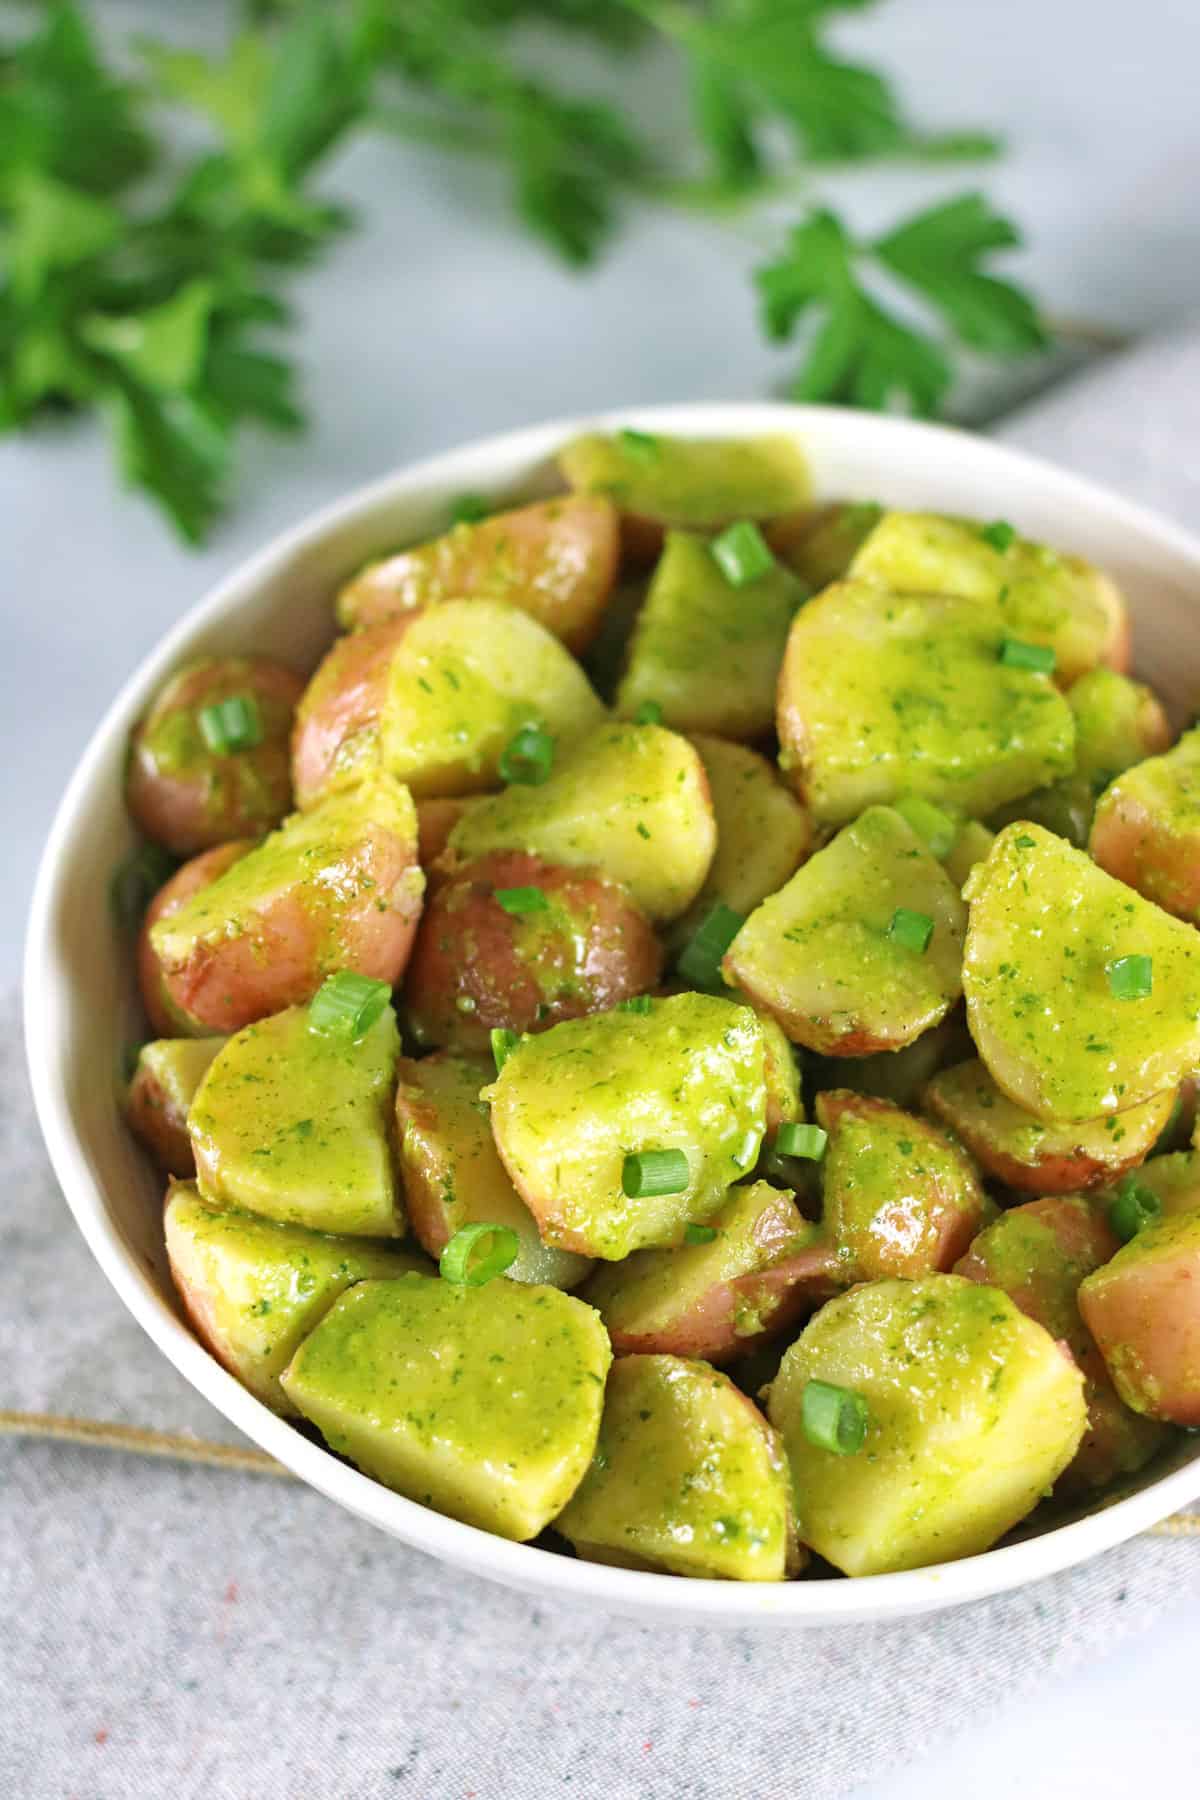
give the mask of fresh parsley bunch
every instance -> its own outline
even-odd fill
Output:
[[[630,203],[746,201],[801,165],[901,155],[940,159],[989,153],[993,141],[972,132],[930,138],[914,128],[885,77],[835,54],[825,35],[834,14],[868,10],[877,0],[315,0],[258,0],[223,55],[215,59],[155,44],[130,45],[134,75],[117,74],[102,54],[77,4],[43,7],[20,37],[0,48],[0,429],[22,428],[67,409],[94,409],[105,417],[125,479],[149,491],[189,541],[203,537],[228,496],[238,426],[249,418],[289,431],[303,424],[292,365],[275,346],[289,320],[284,284],[349,225],[345,213],[313,197],[312,180],[332,149],[356,130],[388,129],[487,154],[508,170],[515,213],[554,252],[576,266],[592,261]],[[816,208],[793,228],[779,257],[755,274],[766,332],[779,340],[799,334],[803,359],[791,390],[796,396],[936,413],[952,381],[956,347],[1007,357],[1037,348],[1045,340],[1031,299],[989,271],[988,258],[1018,243],[1015,227],[969,193],[861,243],[831,211]],[[519,51],[528,25],[592,42],[599,57],[666,56],[689,97],[694,133],[679,167],[667,167],[627,111],[534,74]],[[202,148],[180,154],[178,120],[202,126]],[[882,297],[898,285],[912,301],[899,315]]]

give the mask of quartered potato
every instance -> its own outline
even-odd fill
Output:
[[[299,676],[283,665],[258,657],[213,657],[192,662],[172,676],[133,735],[126,774],[126,801],[132,816],[147,835],[184,858],[240,837],[252,837],[275,827],[292,807],[288,748],[294,710],[303,685]]]
[[[479,800],[451,831],[447,853],[457,865],[494,851],[520,851],[561,867],[590,870],[625,887],[651,921],[671,920],[687,909],[701,889],[713,859],[717,836],[707,782],[700,756],[684,738],[655,725],[610,724],[556,758],[551,777],[539,786],[512,785],[500,794]]]
[[[821,829],[837,828],[870,805],[911,795],[968,815],[981,816],[1073,770],[1075,720],[1050,675],[1001,661],[1008,629],[997,608],[952,595],[895,594],[863,579],[836,584],[801,609],[792,626],[777,697],[781,763]]]
[[[1195,925],[1200,919],[1200,730],[1189,730],[1168,753],[1142,761],[1118,776],[1101,796],[1097,804],[1089,845],[1092,857],[1103,869],[1170,913]]]
[[[961,826],[950,850],[942,860],[947,874],[957,887],[963,888],[972,870],[977,863],[984,861],[990,852],[996,834],[977,820],[966,820]]]
[[[1028,1513],[1074,1458],[1087,1423],[1083,1376],[1067,1353],[1002,1291],[948,1274],[933,1274],[914,1281],[889,1280],[860,1285],[823,1306],[785,1356],[770,1390],[768,1415],[782,1436],[792,1472],[801,1539],[845,1574],[860,1576],[926,1566],[983,1552]],[[866,1406],[865,1440],[857,1453],[841,1454],[812,1441],[804,1427],[805,1390],[816,1380],[856,1395]]]
[[[1069,1349],[1084,1376],[1088,1419],[1080,1448],[1056,1485],[1056,1493],[1073,1493],[1100,1486],[1142,1467],[1164,1442],[1163,1427],[1134,1413],[1119,1399],[1095,1341],[1079,1313],[1078,1294],[1081,1281],[1112,1258],[1119,1246],[1098,1204],[1080,1195],[1064,1195],[1036,1200],[1011,1209],[983,1231],[955,1269],[961,1276],[1002,1289],[1026,1313]]]
[[[596,875],[552,865],[520,852],[495,851],[438,880],[428,897],[406,974],[404,989],[405,1022],[419,1044],[486,1051],[492,1029],[540,1030],[566,1019],[609,1010],[622,1000],[654,988],[661,972],[662,949],[649,922],[621,887]]]
[[[763,1033],[754,1012],[713,996],[686,994],[654,1002],[648,1014],[619,1011],[562,1023],[513,1047],[488,1093],[496,1145],[515,1186],[536,1218],[544,1243],[615,1261],[640,1248],[680,1245],[688,1223],[706,1223],[719,1209],[727,1189],[755,1166],[766,1128],[766,1053]],[[663,1150],[680,1153],[687,1167],[671,1191],[635,1197],[626,1192],[626,1159]]]
[[[633,718],[646,703],[660,706],[662,722],[681,731],[718,733],[730,738],[758,738],[770,732],[774,724],[776,687],[792,619],[806,592],[787,570],[777,563],[739,586],[726,576],[705,538],[696,534],[669,531],[630,641],[625,672],[616,692],[615,709],[622,717]]]
[[[289,1400],[320,1429],[329,1445],[387,1486],[455,1518],[518,1542],[535,1538],[565,1505],[587,1470],[595,1448],[611,1354],[603,1327],[592,1309],[553,1288],[498,1279],[478,1288],[409,1274],[397,1280],[359,1282],[338,1300],[298,1349],[281,1380]]]
[[[347,628],[370,625],[450,600],[469,599],[504,603],[527,613],[578,655],[593,640],[616,575],[619,545],[617,514],[610,500],[595,496],[563,496],[498,513],[477,523],[458,523],[444,536],[371,563],[340,590],[337,603],[338,620]]]
[[[1200,1059],[1200,937],[1095,866],[1087,856],[1031,822],[1006,827],[986,862],[975,868],[965,892],[971,909],[962,974],[970,1027],[981,1058],[997,1087],[1020,1108],[1047,1122],[1080,1122],[1139,1107],[1165,1091],[1173,1092]]]
[[[620,1263],[606,1265],[590,1281],[583,1296],[600,1312],[617,1355],[660,1352],[720,1363],[751,1348],[764,1334],[782,1330],[847,1283],[834,1246],[820,1228],[801,1217],[791,1194],[762,1181],[732,1188],[697,1240],[674,1249],[638,1251]]]
[[[1085,1322],[1097,1342],[1121,1399],[1136,1412],[1191,1428],[1200,1427],[1200,1210],[1187,1210],[1145,1226],[1106,1263],[1082,1281],[1078,1302]]]
[[[195,1039],[160,1039],[142,1045],[125,1096],[125,1112],[131,1127],[165,1171],[180,1178],[195,1175],[195,1164],[187,1128],[187,1113],[198,1087],[225,1039],[221,1036]]]
[[[932,514],[889,512],[881,519],[859,549],[850,566],[850,578],[872,581],[893,592],[954,595],[997,607],[1007,632],[1024,640],[1052,646],[1056,650],[1058,679],[1065,685],[1100,663],[1121,671],[1127,666],[1129,650],[1128,622],[1123,598],[1109,577],[1079,557],[1063,554],[1018,536],[1005,523],[989,524]]]
[[[848,1271],[847,1279],[878,1280],[893,1276],[910,1278],[951,1268],[985,1222],[987,1202],[971,1159],[949,1137],[921,1119],[888,1102],[842,1089],[819,1093],[815,1104],[816,1118],[829,1134],[824,1161],[824,1224]]]
[[[787,1469],[776,1437],[752,1402],[726,1377],[704,1363],[667,1355],[640,1355],[621,1358],[610,1371],[596,1454],[575,1496],[555,1523],[582,1559],[630,1568],[661,1569],[678,1575],[740,1580],[779,1581],[799,1566]]]
[[[406,964],[420,910],[424,879],[416,862],[416,814],[407,789],[384,775],[374,775],[346,792],[338,791],[306,813],[293,815],[280,829],[173,910],[161,913],[147,935],[172,1018],[194,1033],[226,1032],[311,997],[326,975],[344,968],[394,984]]]
[[[152,932],[158,921],[169,919],[254,847],[251,840],[237,840],[201,853],[187,862],[172,875],[151,900],[140,927],[137,948],[138,981],[143,1005],[152,1029],[164,1038],[178,1036],[181,1032],[204,1033],[205,1027],[196,1024],[173,1004]]]
[[[400,1045],[394,1015],[389,1007],[358,1042],[313,1028],[308,1007],[294,1007],[242,1029],[223,1046],[206,1074],[192,1104],[188,1121],[200,1192],[207,1199],[311,1230],[386,1238],[405,1235],[403,1201],[397,1193],[390,1143],[393,1096]]]
[[[171,1275],[195,1331],[211,1353],[261,1401],[282,1416],[297,1417],[297,1409],[286,1397],[278,1379],[302,1341],[338,1297],[354,1282],[429,1269],[422,1259],[357,1238],[325,1234],[235,1211],[221,1211],[203,1200],[191,1183],[172,1187],[163,1217]]]
[[[401,1059],[396,1100],[397,1152],[409,1223],[414,1237],[433,1257],[439,1257],[453,1234],[469,1224],[486,1223],[509,1227],[519,1238],[518,1255],[505,1272],[510,1280],[573,1289],[587,1276],[593,1264],[586,1258],[542,1243],[534,1217],[516,1192],[496,1150],[486,1104],[479,1096],[495,1075],[493,1060],[440,1052],[419,1060]]]
[[[411,615],[395,620],[387,620],[339,638],[317,668],[298,705],[292,742],[292,775],[297,805],[303,809],[311,806],[334,786],[349,786],[380,764],[380,723],[394,652],[413,619]]]
[[[966,910],[957,889],[906,821],[888,807],[870,808],[800,869],[784,888],[757,908],[737,935],[723,961],[724,976],[756,1005],[771,1013],[793,1041],[829,1055],[855,1056],[905,1046],[942,1019],[961,993],[961,962]],[[922,922],[931,928],[925,948],[918,947]]]
[[[1141,1105],[1097,1119],[1073,1124],[1040,1119],[1015,1104],[996,1086],[983,1062],[975,1058],[937,1073],[924,1089],[923,1106],[952,1130],[989,1175],[1013,1189],[1040,1195],[1073,1193],[1105,1184],[1144,1161],[1171,1117],[1177,1095],[1169,1088]]]
[[[379,754],[384,768],[420,798],[487,791],[500,785],[500,759],[514,737],[525,727],[541,727],[564,746],[583,737],[603,720],[606,712],[576,661],[543,626],[510,606],[482,601],[451,601],[420,613],[408,626],[390,658],[379,723]]]
[[[800,580],[811,594],[844,577],[857,551],[882,518],[884,509],[875,502],[843,502],[816,509],[809,509],[772,521],[765,534],[772,549]]]

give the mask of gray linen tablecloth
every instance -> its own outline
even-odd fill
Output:
[[[1084,1568],[1010,1596],[909,1624],[822,1630],[790,1638],[636,1624],[533,1602],[444,1568],[359,1524],[310,1491],[279,1479],[183,1466],[64,1444],[0,1440],[0,1800],[328,1800],[538,1800],[575,1795],[606,1800],[828,1800],[943,1741],[951,1723],[1030,1690],[1200,1593],[1200,1542],[1145,1537]],[[0,1038],[0,1408],[89,1416],[237,1442],[237,1434],[185,1385],[117,1304],[75,1231],[42,1152],[25,1085],[14,1002]],[[999,435],[1092,474],[1188,523],[1200,515],[1200,332],[1182,332],[1091,373],[1010,422]]]

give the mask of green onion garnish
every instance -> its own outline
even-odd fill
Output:
[[[532,886],[494,890],[494,899],[506,913],[515,916],[520,916],[548,910],[549,904],[545,894],[540,888]]]
[[[487,500],[478,493],[469,492],[460,495],[451,502],[450,515],[453,524],[475,524],[488,517],[491,509]]]
[[[643,1015],[651,1014],[653,1007],[653,997],[647,994],[641,994],[617,1002],[614,1010]]]
[[[1158,1217],[1161,1212],[1161,1201],[1158,1195],[1131,1176],[1119,1183],[1107,1209],[1108,1221],[1115,1235],[1123,1242],[1130,1242],[1143,1227]]]
[[[179,866],[164,848],[154,844],[144,844],[131,852],[116,868],[110,881],[110,899],[114,915],[121,926],[131,931],[138,929],[150,901]]]
[[[694,987],[703,990],[719,985],[722,959],[745,922],[744,916],[719,901],[709,912],[678,958],[677,967],[679,974]]]
[[[801,1427],[805,1437],[813,1445],[839,1455],[853,1455],[862,1449],[870,1419],[867,1404],[861,1393],[813,1378],[806,1385],[802,1396]]]
[[[999,656],[1000,663],[1008,667],[1052,675],[1056,666],[1056,652],[1052,646],[1035,644],[1019,639],[1005,637],[1002,641]]]
[[[349,970],[339,970],[326,979],[311,1000],[309,1008],[309,1028],[317,1033],[359,1041],[380,1018],[391,999],[392,989],[389,983],[371,978]]]
[[[204,707],[197,716],[200,729],[209,750],[218,755],[232,754],[254,748],[263,741],[263,725],[257,702],[253,695],[235,695]]]
[[[633,722],[639,725],[660,725],[663,721],[663,708],[658,701],[651,699],[643,702],[639,705],[634,715]]]
[[[693,1223],[685,1225],[683,1236],[686,1245],[704,1245],[715,1241],[718,1235],[717,1231],[714,1227]]]
[[[824,1156],[829,1134],[822,1128],[813,1124],[789,1122],[780,1126],[777,1130],[774,1147],[779,1155],[818,1161]]]
[[[931,853],[939,859],[949,854],[958,835],[958,823],[949,815],[933,804],[917,796],[906,796],[894,801],[894,807],[927,845]]]
[[[439,1273],[443,1279],[457,1285],[482,1286],[509,1268],[516,1259],[521,1248],[517,1232],[507,1225],[480,1222],[463,1226],[448,1241],[439,1258]]]
[[[617,434],[619,442],[624,450],[639,461],[647,463],[657,461],[661,448],[659,439],[653,435],[631,428],[622,428]]]
[[[713,541],[710,548],[712,556],[731,585],[738,587],[750,584],[768,573],[775,565],[775,559],[757,525],[751,521],[743,520],[731,525]]]
[[[1007,521],[997,520],[981,528],[980,537],[993,548],[1002,553],[1007,551],[1017,539],[1016,529]]]
[[[647,1151],[626,1156],[622,1167],[622,1190],[628,1198],[646,1198],[672,1194],[684,1191],[690,1183],[690,1169],[686,1154],[679,1148]]]
[[[527,726],[518,731],[501,754],[498,767],[501,778],[506,784],[541,785],[550,777],[554,758],[554,741],[550,734],[538,726]]]
[[[894,941],[918,954],[922,954],[927,950],[934,931],[934,922],[928,915],[908,908],[900,907],[895,910],[888,928],[888,936]]]
[[[497,1075],[501,1073],[506,1061],[519,1042],[519,1034],[509,1029],[501,1028],[493,1028],[490,1033],[490,1042]]]
[[[1110,992],[1114,998],[1125,1000],[1141,999],[1151,995],[1153,978],[1152,959],[1149,955],[1133,954],[1117,958],[1107,964],[1106,970]]]

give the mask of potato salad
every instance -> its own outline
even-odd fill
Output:
[[[125,797],[144,842],[115,877],[149,1027],[124,1091],[129,1122],[166,1178],[165,1246],[181,1309],[210,1353],[266,1406],[399,1495],[475,1527],[567,1556],[685,1577],[767,1582],[889,1573],[982,1553],[1026,1519],[1098,1498],[1200,1424],[1200,934],[1200,729],[1174,735],[1157,696],[1134,676],[1126,603],[1106,572],[1001,520],[887,510],[870,497],[817,505],[803,449],[789,436],[691,441],[627,429],[565,443],[550,497],[461,495],[432,540],[390,548],[330,594],[330,649],[315,670],[261,656],[211,654],[175,671],[132,734]]]

